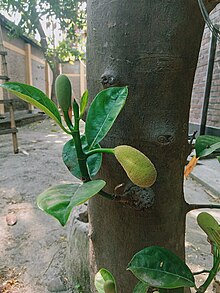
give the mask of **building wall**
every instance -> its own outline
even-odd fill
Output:
[[[198,60],[197,70],[196,70],[192,95],[190,114],[190,125],[191,131],[198,130],[201,122],[204,97],[206,80],[208,65],[209,51],[211,39],[211,35],[209,29],[205,27],[200,50]],[[218,42],[216,51],[212,82],[208,112],[207,119],[207,127],[206,131],[207,133],[220,135],[220,47]],[[211,13],[210,17],[214,24],[220,24],[220,4]]]
[[[8,76],[10,79],[10,81],[14,81],[24,83],[29,83],[28,73],[27,48],[27,43],[24,39],[20,38],[13,38],[8,36],[8,30],[2,26],[3,42],[6,52],[7,50],[6,60],[7,62]],[[45,91],[45,73],[44,68],[45,64],[43,54],[39,47],[32,45],[34,44],[29,44],[31,48],[31,57],[30,61],[31,65],[32,83],[33,85],[38,87],[44,91]],[[15,101],[14,105],[16,110],[28,109],[27,103],[21,100],[12,94],[11,96]],[[7,93],[4,90],[3,94],[3,98],[6,98]],[[8,111],[7,107],[5,107],[4,111]]]
[[[46,66],[48,67],[44,59],[43,53],[39,47],[33,44],[33,42],[27,43],[27,40],[20,38],[9,38],[7,30],[2,26],[3,37],[3,41],[7,54],[6,58],[8,70],[8,74],[10,81],[14,81],[24,83],[31,84],[49,95],[51,85],[52,81],[52,74],[49,68],[48,73],[47,74]],[[77,61],[73,64],[66,63],[61,65],[61,72],[67,75],[70,79],[72,83],[73,87],[73,96],[79,100],[86,87],[85,65],[81,61]],[[15,100],[14,107],[15,105],[15,110],[21,110],[28,109],[28,106],[26,102],[24,102],[12,94],[10,97]],[[6,98],[7,92],[3,90],[3,95],[0,91],[0,99]],[[0,114],[5,111],[7,112],[9,108],[5,107],[0,109]],[[27,46],[29,46],[31,54],[28,61],[28,50]],[[49,85],[47,85],[47,81],[49,81]]]

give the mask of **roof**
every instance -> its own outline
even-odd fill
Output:
[[[4,27],[6,29],[10,31],[13,27],[17,26],[14,23],[9,20],[4,16],[1,13],[0,16],[0,25]],[[37,40],[32,39],[28,37],[23,34],[20,34],[18,37],[25,41],[25,42],[30,44],[38,48],[42,48],[41,47],[38,42]]]

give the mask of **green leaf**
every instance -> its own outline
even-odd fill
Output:
[[[55,104],[40,90],[32,86],[16,82],[8,82],[1,85],[0,85],[3,89],[7,90],[15,95],[21,99],[33,105],[38,108],[44,112],[58,124],[64,131],[68,133],[68,131],[63,127],[60,114]]]
[[[202,151],[200,153],[200,157],[204,157],[207,156],[212,153],[218,149],[220,149],[220,142],[216,143],[208,147]]]
[[[64,145],[63,150],[62,156],[64,163],[67,167],[73,176],[74,176],[80,179],[82,178],[77,158],[77,155],[74,141],[75,140],[71,139]],[[89,156],[87,160],[87,164],[89,171],[91,177],[94,177],[100,169],[102,160],[102,154],[100,153],[96,153],[96,154]],[[83,134],[81,137],[82,146],[84,151],[88,151],[89,149],[86,139],[86,138]],[[101,148],[99,147],[101,146],[97,145],[93,148]]]
[[[79,205],[83,203],[98,193],[105,185],[105,181],[101,180],[90,181],[82,184],[63,184],[52,187],[46,190],[37,197],[37,204],[40,209],[51,215],[57,219],[63,227],[65,225],[73,208],[74,207]]]
[[[85,131],[88,143],[91,149],[103,139],[110,129],[123,107],[125,103],[128,93],[128,87],[111,87],[105,90],[104,90],[97,94],[90,106],[87,117]]]
[[[148,284],[144,283],[140,281],[141,282],[138,282],[133,291],[133,293],[147,293],[148,288],[149,288]]]
[[[117,293],[116,284],[115,280],[112,274],[107,270],[103,268],[98,271],[98,272],[95,276],[95,286],[98,292],[99,293],[105,293],[104,286],[105,282],[108,281],[112,281],[115,285],[115,293]]]
[[[83,94],[81,98],[80,105],[80,117],[81,119],[83,115],[87,106],[88,102],[88,90],[86,90]]]
[[[217,160],[219,161],[220,164],[220,156],[217,156]]]
[[[212,153],[219,148],[220,148],[220,137],[216,136],[204,135],[200,135],[196,140],[195,147],[196,153],[196,157],[203,157],[208,155]]]
[[[146,248],[135,254],[128,266],[128,270],[129,270],[141,281],[147,283],[151,287],[170,289],[174,288],[185,287],[193,287],[195,286],[193,274],[187,266],[180,258],[170,251],[162,247],[156,246],[152,246]]]

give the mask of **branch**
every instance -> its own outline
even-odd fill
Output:
[[[48,63],[52,71],[53,68],[52,65],[53,61],[54,60],[47,55],[48,45],[47,38],[43,28],[40,21],[40,18],[35,8],[32,7],[32,13],[34,17],[34,23],[38,32],[40,36],[40,42],[41,46],[44,56]]]
[[[206,7],[208,12],[211,12],[216,6],[216,5],[220,3],[220,0],[208,0],[204,1],[204,3]]]
[[[219,205],[213,204],[188,204],[188,209],[187,207],[188,212],[192,210],[199,209],[206,209],[204,208],[209,209],[220,209],[220,203]]]

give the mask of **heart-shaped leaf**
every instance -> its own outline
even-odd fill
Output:
[[[106,293],[104,287],[106,283],[106,282],[110,281],[112,283],[113,287],[112,293],[117,293],[116,284],[115,280],[112,274],[107,270],[103,268],[99,270],[99,271],[95,276],[95,286],[98,292],[99,293]]]
[[[170,251],[162,247],[156,246],[152,246],[146,248],[135,254],[128,266],[128,270],[129,270],[141,281],[147,284],[152,287],[169,289],[183,287],[195,287],[194,278],[192,273],[188,267],[180,258]]]
[[[80,117],[81,119],[83,115],[87,106],[88,102],[88,90],[86,90],[83,94],[81,98],[80,105]]]
[[[105,90],[104,90],[97,94],[90,106],[87,117],[86,122],[85,132],[90,149],[93,149],[95,145],[99,143],[103,139],[110,129],[124,105],[128,94],[128,87],[111,87]]]
[[[61,117],[57,107],[42,91],[32,86],[26,84],[15,82],[8,82],[1,85],[0,85],[3,89],[7,90],[15,95],[21,99],[33,105],[38,108],[44,112],[58,124],[64,131],[68,133],[68,132],[64,127],[62,124]]]
[[[195,147],[196,153],[196,157],[203,157],[208,155],[212,153],[216,150],[220,148],[220,137],[216,136],[204,135],[200,135],[196,140]]]
[[[73,208],[83,203],[98,193],[105,185],[105,181],[101,180],[90,181],[82,184],[63,184],[52,187],[46,190],[37,197],[37,204],[40,209],[51,215],[57,219],[63,227],[65,225]]]
[[[82,178],[77,158],[77,155],[74,141],[75,140],[71,139],[64,145],[63,150],[62,157],[65,164],[73,176],[74,176],[80,179]],[[102,160],[102,154],[100,153],[96,153],[96,154],[89,156],[87,160],[87,164],[89,171],[91,177],[94,177],[100,169]],[[82,147],[84,151],[88,151],[89,149],[86,139],[86,138],[83,134],[81,137]],[[100,148],[100,146],[96,144],[95,148]]]
[[[133,293],[147,293],[148,288],[149,288],[148,284],[144,283],[140,281],[141,282],[138,282],[133,291]]]

